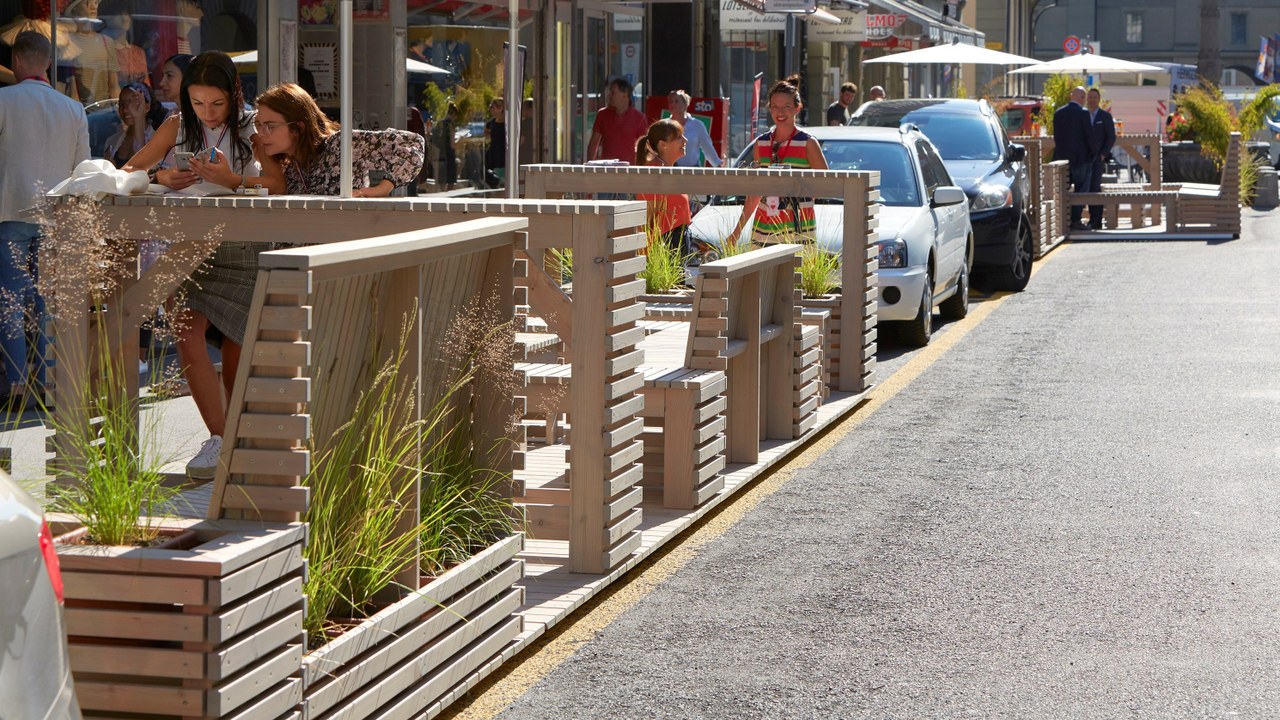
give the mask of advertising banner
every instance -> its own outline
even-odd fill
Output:
[[[786,14],[768,13],[762,14],[744,7],[734,0],[722,0],[720,19],[720,32],[784,31],[786,27]]]
[[[869,14],[865,14],[866,34],[868,40],[885,39],[893,35],[896,29],[907,23],[909,17],[905,14]]]
[[[840,25],[818,24],[809,24],[807,34],[809,40],[823,42],[860,42],[867,39],[867,13],[858,11],[831,9],[830,13],[841,20]]]

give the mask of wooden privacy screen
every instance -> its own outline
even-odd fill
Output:
[[[877,303],[876,285],[878,225],[879,172],[851,171],[543,165],[532,165],[522,168],[526,175],[526,191],[530,197],[550,197],[570,193],[626,193],[748,195],[774,195],[843,198],[843,230],[840,328],[841,347],[836,358],[838,391],[862,393],[873,385],[875,331]]]
[[[416,406],[431,406],[454,379],[434,349],[443,347],[451,324],[462,314],[476,314],[487,305],[488,323],[507,324],[512,314],[514,246],[528,223],[520,218],[486,218],[402,234],[263,253],[239,371],[229,405],[227,431],[209,509],[209,518],[238,517],[278,521],[296,519],[307,507],[307,489],[299,484],[310,462],[305,447],[309,435],[324,439],[352,416],[358,394],[368,388],[383,359],[396,348],[407,318],[415,316],[401,381],[418,380]],[[480,465],[510,475],[512,446],[505,441],[513,402],[498,368],[481,366],[473,386],[475,444]],[[416,477],[409,476],[405,527],[417,526]],[[416,564],[398,580],[411,590],[418,587]],[[370,356],[372,347],[384,347],[382,359]]]

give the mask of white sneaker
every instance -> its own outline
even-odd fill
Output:
[[[222,445],[222,437],[215,435],[204,441],[200,449],[193,459],[186,464],[186,471],[189,476],[196,479],[213,479],[218,463]]]

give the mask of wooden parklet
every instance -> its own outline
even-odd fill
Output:
[[[662,194],[773,195],[843,198],[844,243],[842,247],[840,337],[834,390],[845,392],[866,392],[873,384],[877,301],[876,290],[879,172],[858,171],[588,166],[561,165],[532,165],[523,167],[529,197],[549,197],[572,193],[647,193]]]
[[[305,512],[309,494],[301,482],[310,460],[304,447],[310,434],[339,422],[370,372],[367,346],[374,335],[400,334],[402,311],[420,305],[416,348],[440,341],[449,319],[481,297],[494,298],[502,319],[510,319],[514,297],[514,253],[528,223],[522,218],[479,218],[447,227],[262,254],[241,371],[233,395],[224,455],[206,521],[175,521],[198,530],[200,545],[187,550],[64,548],[74,633],[75,670],[85,709],[169,717],[264,718],[314,716],[311,705],[355,719],[398,708],[438,706],[512,653],[521,627],[521,535],[508,538],[420,589],[416,560],[398,578],[411,593],[334,641],[304,657],[301,632],[304,524],[294,522]],[[513,398],[483,372],[475,386],[477,448],[494,448],[478,459],[498,472],[511,472],[512,445],[503,442]],[[178,222],[190,238],[217,213],[223,222],[240,209],[204,205],[185,212]],[[132,631],[130,621],[99,629],[93,623],[116,615],[128,619],[144,613],[147,629]],[[310,414],[313,386],[327,395],[321,415]],[[423,358],[422,389],[428,396],[438,384]],[[147,199],[120,198],[116,206],[145,208]],[[377,318],[367,311],[372,298],[384,308]],[[125,223],[142,220],[126,211],[113,217]],[[417,354],[407,375],[419,376]],[[414,512],[408,512],[402,526],[412,527]],[[73,344],[78,336],[65,335],[58,341]],[[169,622],[187,616],[197,621]]]

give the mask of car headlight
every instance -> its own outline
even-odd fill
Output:
[[[891,240],[882,240],[877,243],[879,248],[878,257],[878,265],[882,268],[899,268],[908,266],[907,247],[904,241],[899,238],[895,238]]]
[[[971,211],[978,211],[1013,206],[1013,195],[1010,187],[1002,185],[988,184],[978,186],[977,192],[971,202]]]

